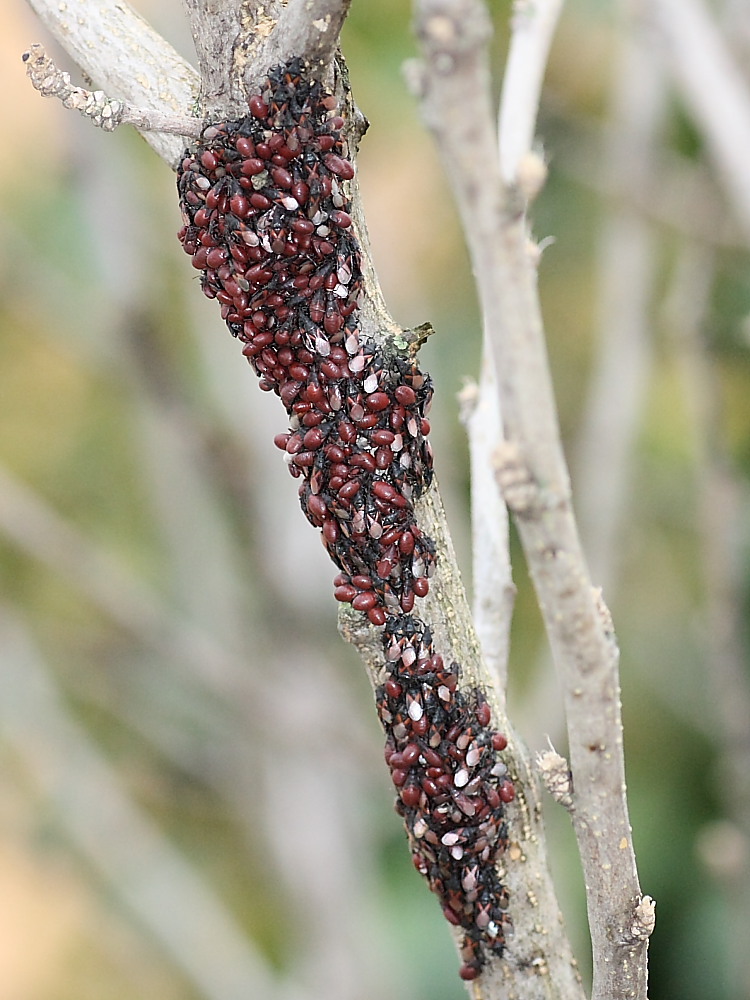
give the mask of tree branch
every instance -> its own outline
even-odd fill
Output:
[[[503,329],[503,311],[510,305],[509,318],[518,331],[532,311],[535,291],[526,253],[526,236],[519,210],[523,205],[523,192],[506,190],[498,183],[497,143],[492,129],[487,72],[472,73],[478,65],[475,55],[488,31],[474,4],[442,2],[424,5],[431,13],[423,27],[432,76],[430,102],[442,101],[445,120],[458,125],[451,169],[463,174],[468,153],[489,169],[487,175],[477,176],[476,167],[466,170],[465,178],[472,188],[470,213],[461,198],[472,241],[491,221],[513,266],[492,270],[492,283],[499,273],[520,278],[521,301],[498,301],[490,290],[487,270],[477,267],[483,301],[488,305],[488,329]],[[485,998],[505,996],[509,991],[530,1000],[580,997],[580,984],[559,916],[545,861],[536,781],[522,750],[511,733],[511,777],[519,779],[520,796],[507,812],[510,833],[505,878],[510,894],[516,936],[506,954],[482,974],[482,992]],[[470,693],[478,684],[487,689],[492,704],[491,680],[481,662],[438,495],[432,488],[414,505],[419,527],[433,538],[441,562],[421,611],[432,626],[435,644],[447,661],[462,664],[461,686]],[[555,425],[551,394],[535,370],[544,367],[543,346],[541,358],[532,358],[533,372],[511,377],[498,365],[503,399],[510,398],[510,426],[515,439],[532,443],[527,452],[531,473],[526,506],[515,509],[528,515],[543,508],[553,516],[567,501],[567,477],[555,436],[548,440],[542,432]],[[267,47],[254,51],[243,80],[256,82],[255,69],[261,66],[263,73],[287,54],[301,55],[323,67],[334,52],[338,31],[348,4],[292,0],[282,13]],[[385,313],[368,253],[367,239],[355,193],[352,214],[362,260],[363,286],[358,323],[361,340],[391,355],[419,341],[414,331],[401,331]],[[341,630],[358,646],[376,684],[383,680],[382,642],[377,631],[363,624],[361,615],[344,611]],[[597,640],[610,653],[590,594],[593,617],[586,618],[590,606],[575,592],[572,607],[584,626],[574,638],[582,638],[594,681],[595,668],[603,659]],[[580,800],[581,825],[591,825],[591,864],[608,863],[608,853],[597,854],[598,838],[606,832],[591,819],[590,798]],[[230,3],[220,31],[227,43],[241,48],[245,40],[232,42],[238,8]],[[234,90],[212,82],[203,96],[232,106]],[[537,415],[530,414],[516,395],[541,385]],[[621,922],[610,921],[607,929],[634,926],[636,897]],[[598,742],[588,749],[608,761],[616,740],[609,743]],[[582,734],[609,739],[610,729],[593,725]],[[494,704],[493,723],[508,731],[504,714]],[[541,502],[537,496],[537,479],[552,486]],[[578,766],[583,781],[600,777],[597,771]],[[615,777],[621,782],[620,759],[614,751]],[[597,701],[591,696],[581,701],[585,711]],[[238,62],[224,62],[224,73],[233,72]],[[557,553],[546,539],[545,559]],[[531,336],[541,343],[541,322]],[[602,785],[603,795],[612,795],[612,783]],[[495,360],[506,361],[501,349],[495,349]],[[466,107],[477,108],[477,117],[466,115]],[[521,489],[528,469],[521,467]],[[106,40],[99,38],[101,51],[107,51]],[[551,581],[560,589],[559,575]],[[455,97],[461,94],[460,113]],[[612,872],[615,883],[621,871]]]
[[[434,578],[421,615],[434,625],[435,640],[446,660],[453,659],[463,665],[462,686],[466,691],[479,684],[485,689],[492,708],[493,721],[509,736],[506,755],[512,761],[511,775],[518,792],[516,800],[508,806],[509,845],[503,860],[503,879],[509,890],[513,937],[502,960],[485,967],[474,995],[478,1000],[504,1000],[511,995],[528,1000],[584,1000],[577,968],[563,924],[547,864],[539,788],[536,774],[518,733],[514,731],[503,706],[498,704],[493,679],[482,660],[438,492],[433,489],[421,500],[417,511],[420,524],[431,533],[439,556],[439,569]],[[382,645],[379,636],[361,622],[360,616],[344,610],[340,617],[340,630],[344,638],[355,645],[375,686],[382,676]]]
[[[201,82],[201,110],[203,119],[212,120],[226,116],[238,116],[247,106],[242,77],[250,31],[255,27],[243,11],[243,5],[254,11],[258,9],[258,4],[243,4],[241,0],[221,0],[208,4],[201,0],[183,0],[183,6],[187,14],[196,51]]]
[[[523,160],[531,152],[535,131],[540,95],[551,43],[564,0],[515,0],[511,39],[502,87],[499,117],[499,143],[501,176],[508,185],[518,182]]]
[[[323,78],[338,46],[340,33],[352,0],[289,0],[288,4],[281,9],[275,29],[258,52],[251,67],[252,77],[246,76],[246,82],[249,90],[257,80],[257,76],[266,72],[269,67],[285,62],[294,57],[303,58],[316,68]]]
[[[425,117],[433,130],[458,202],[491,338],[508,442],[498,457],[498,480],[517,524],[537,592],[552,650],[564,687],[574,788],[573,818],[585,876],[594,959],[594,999],[646,997],[646,942],[631,932],[641,899],[625,798],[616,644],[605,628],[588,577],[571,508],[568,475],[561,448],[547,364],[532,255],[529,250],[522,194],[502,182],[493,127],[486,46],[489,32],[485,9],[475,1],[422,0],[418,5],[418,29],[426,58],[422,78]]]
[[[461,418],[466,428],[469,445],[473,573],[473,619],[483,656],[501,699],[506,695],[511,626],[516,590],[512,577],[509,544],[509,520],[507,508],[497,488],[487,456],[493,453],[502,437],[500,410],[495,374],[485,348],[479,384],[471,383],[460,394]]]
[[[475,626],[489,670],[495,675],[498,691],[504,694],[507,683],[507,666],[515,592],[510,561],[507,508],[498,492],[486,457],[494,452],[502,438],[502,406],[491,356],[489,323],[485,321],[480,381],[476,388],[470,387],[462,394],[463,418],[469,438]],[[544,166],[539,158],[530,156],[543,75],[550,43],[562,5],[562,0],[546,0],[530,5],[520,0],[516,4],[510,48],[505,73],[499,123],[501,169],[507,182],[519,180],[529,196],[544,180]]]
[[[200,80],[196,72],[173,48],[124,2],[117,0],[81,0],[75,6],[51,0],[27,0],[55,38],[64,42],[65,49],[78,66],[107,93],[146,114],[172,112],[179,117],[187,118],[198,97]],[[160,156],[173,166],[179,162],[184,148],[182,137],[144,130],[144,138]]]
[[[165,113],[159,110],[139,109],[105,95],[103,91],[90,91],[72,84],[68,73],[60,70],[49,57],[41,43],[34,43],[22,57],[26,64],[27,74],[33,86],[43,97],[54,97],[60,100],[64,107],[78,111],[95,126],[105,131],[113,131],[122,124],[132,125],[142,132],[158,132],[196,138],[200,136],[202,125],[200,119]]]

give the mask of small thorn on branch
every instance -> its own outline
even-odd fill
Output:
[[[602,589],[598,587],[593,587],[592,590],[597,612],[598,613],[603,627],[605,635],[610,641],[616,644],[616,635],[612,616],[608,606],[604,601]]]
[[[109,97],[102,90],[92,91],[73,85],[69,74],[59,69],[48,55],[42,43],[34,43],[22,56],[31,83],[42,96],[57,98],[66,108],[78,111],[97,127],[109,132],[114,131],[119,125],[129,124],[143,131],[163,132],[193,138],[200,137],[203,123],[194,117],[169,114],[155,110],[134,108],[126,103]]]
[[[574,806],[572,775],[567,760],[556,751],[550,741],[549,749],[537,755],[536,761],[538,770],[543,783],[555,801],[569,810]]]

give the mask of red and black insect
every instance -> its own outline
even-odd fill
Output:
[[[413,503],[431,482],[432,464],[426,415],[432,395],[431,381],[409,356],[386,357],[376,346],[365,343],[358,325],[357,305],[362,283],[359,247],[353,232],[347,187],[354,174],[332,98],[318,83],[306,81],[300,61],[273,70],[262,92],[251,99],[248,117],[207,127],[198,148],[183,158],[178,183],[185,224],[179,237],[201,275],[204,293],[220,302],[221,313],[259,377],[261,389],[278,393],[290,417],[289,431],[276,437],[294,476],[300,479],[300,502],[306,517],[322,531],[324,544],[341,571],[336,583],[336,597],[367,613],[373,624],[382,625],[388,613],[411,611],[416,597],[426,596],[435,561],[433,544],[416,526]]]
[[[497,873],[497,856],[508,845],[503,805],[514,798],[514,789],[498,751],[507,745],[504,735],[490,728],[491,712],[480,688],[465,693],[460,686],[460,666],[455,663],[448,665],[434,648],[430,629],[417,617],[403,615],[389,618],[383,631],[387,676],[377,692],[377,707],[386,735],[385,759],[398,794],[397,810],[403,817],[411,845],[414,864],[441,900],[444,916],[463,931],[461,976],[467,980],[478,976],[489,952],[502,955],[508,923],[508,895]]]
[[[363,335],[357,315],[362,279],[360,249],[353,228],[349,190],[354,175],[334,97],[325,91],[299,59],[272,69],[260,93],[250,98],[246,117],[208,126],[196,147],[185,154],[177,175],[184,224],[178,236],[200,274],[203,293],[219,302],[222,316],[258,376],[261,389],[278,394],[289,416],[289,429],[274,438],[293,476],[299,480],[300,505],[340,571],[334,581],[334,596],[382,627],[389,674],[378,694],[378,709],[387,735],[386,754],[417,865],[440,898],[447,918],[465,932],[463,978],[477,976],[487,951],[501,953],[507,924],[507,894],[498,880],[494,861],[507,840],[502,808],[514,792],[498,755],[505,738],[489,729],[490,709],[479,690],[467,697],[458,690],[459,669],[434,653],[429,629],[410,615],[417,599],[426,597],[436,562],[435,545],[416,523],[414,504],[432,481],[432,453],[427,441],[432,383],[410,354],[390,353]]]

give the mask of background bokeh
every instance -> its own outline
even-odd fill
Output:
[[[3,134],[0,161],[0,1000],[231,1000],[253,996],[307,1000],[455,1000],[463,995],[447,925],[410,863],[388,782],[368,683],[352,650],[337,639],[330,567],[270,439],[285,426],[276,399],[261,394],[174,238],[180,223],[172,175],[132,131],[105,135],[31,90],[19,57],[31,41],[49,39],[21,0],[4,6],[0,53]],[[654,36],[646,58],[624,30],[614,0],[568,0],[552,54],[538,126],[551,174],[532,216],[536,238],[555,237],[542,256],[540,281],[561,422],[593,573],[613,611],[621,645],[626,749],[631,808],[642,886],[659,901],[651,952],[652,998],[748,999],[750,710],[747,632],[750,441],[750,279],[748,241]],[[343,41],[358,102],[371,122],[358,165],[376,263],[392,313],[403,326],[431,320],[438,331],[422,352],[438,388],[433,423],[436,464],[464,573],[470,582],[467,457],[455,396],[479,366],[480,321],[457,219],[429,137],[403,81],[402,64],[416,52],[402,0],[355,1]],[[533,749],[565,744],[558,695],[525,569],[514,540],[518,594],[512,653],[512,713]],[[555,877],[584,973],[588,965],[582,886],[567,817],[550,808],[549,826]],[[134,3],[188,57],[192,48],[178,0]],[[713,7],[740,66],[748,66],[747,4],[726,2]],[[508,3],[493,3],[497,87],[507,38]]]

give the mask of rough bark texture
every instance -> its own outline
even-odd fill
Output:
[[[69,56],[94,83],[104,88],[110,96],[140,107],[173,112],[180,115],[189,114],[199,96],[200,76],[168,43],[128,6],[115,0],[103,0],[99,3],[59,3],[52,0],[29,0],[29,4]],[[175,167],[184,146],[183,138],[150,131],[143,133],[146,140],[163,159]]]

